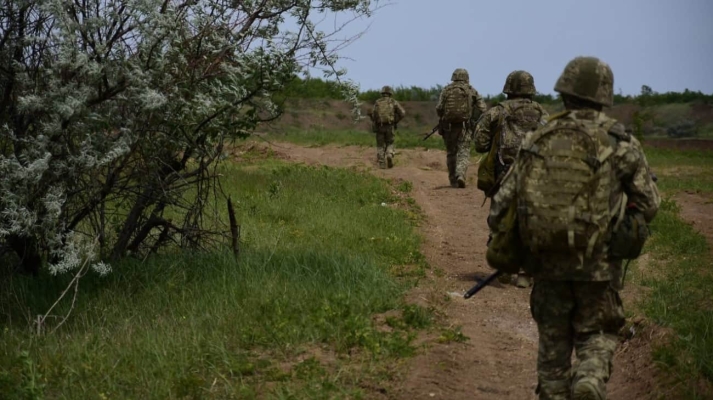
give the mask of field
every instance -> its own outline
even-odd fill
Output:
[[[1,277],[0,316],[3,326],[0,348],[0,399],[335,399],[477,398],[500,399],[531,399],[536,381],[537,332],[529,312],[529,290],[497,282],[467,301],[461,293],[492,271],[485,262],[487,204],[474,184],[479,155],[473,153],[465,190],[449,188],[442,141],[438,134],[423,142],[420,137],[435,124],[432,102],[404,103],[409,117],[398,127],[396,165],[387,171],[375,168],[374,140],[365,122],[354,125],[345,106],[331,100],[304,101],[275,124],[261,128],[259,134],[229,150],[221,184],[234,203],[241,228],[241,252],[237,260],[231,252],[178,253],[121,262],[106,278],[90,274],[81,279],[76,300],[70,292],[39,326],[37,322],[64,291],[72,277],[37,280],[20,276]],[[609,399],[713,399],[713,321],[712,300],[713,186],[711,142],[645,137],[646,152],[664,199],[644,255],[630,266],[623,295],[628,318],[609,387]],[[708,116],[699,109],[679,107],[659,110],[671,122],[681,113],[694,112],[704,121]],[[631,120],[632,109],[613,109],[623,121]]]

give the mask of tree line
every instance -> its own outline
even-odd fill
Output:
[[[713,103],[713,93],[707,94],[700,91],[694,91],[686,89],[682,92],[668,92],[660,93],[653,90],[647,85],[643,85],[638,95],[625,95],[618,93],[614,95],[614,104],[637,104],[643,106],[652,106],[679,103],[701,102],[709,104]],[[338,83],[317,78],[311,78],[303,79],[296,76],[286,87],[281,95],[287,98],[319,99],[343,99]],[[401,101],[437,101],[443,86],[437,85],[428,88],[416,86],[402,86],[392,86],[394,99]],[[368,89],[359,93],[358,100],[365,102],[372,102],[380,97],[380,89]],[[561,103],[559,95],[538,93],[534,99],[542,104],[557,104]],[[490,95],[484,96],[487,102],[494,104],[504,100],[506,96],[502,93],[494,96]]]

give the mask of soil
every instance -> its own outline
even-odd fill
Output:
[[[281,157],[292,161],[369,170],[379,177],[413,182],[412,196],[425,214],[425,220],[419,228],[424,238],[422,250],[431,266],[428,278],[408,295],[408,300],[433,307],[440,311],[453,328],[460,327],[462,333],[470,339],[463,342],[439,342],[437,334],[426,334],[421,340],[426,346],[417,356],[408,360],[393,386],[374,394],[377,398],[406,399],[535,399],[537,345],[538,333],[529,311],[529,289],[522,289],[496,281],[468,300],[463,299],[462,294],[479,280],[494,272],[484,261],[488,231],[486,219],[490,204],[483,205],[483,194],[475,187],[476,165],[471,165],[467,175],[468,187],[461,189],[451,188],[448,181],[444,152],[439,150],[411,149],[397,150],[394,168],[385,170],[376,168],[375,148],[348,146],[303,147],[286,143],[262,144],[258,146],[268,146]],[[614,359],[614,374],[608,386],[609,400],[675,399],[651,358],[651,345],[665,334],[636,317],[626,325],[630,337],[621,346]],[[707,202],[706,208],[688,215],[700,226],[711,228],[713,211]],[[630,284],[622,293],[626,305],[634,301],[640,291]]]
[[[710,247],[713,249],[713,196],[709,194],[705,195],[696,193],[683,192],[676,195],[675,200],[681,209],[680,214],[683,219],[692,225],[696,230],[707,238]]]

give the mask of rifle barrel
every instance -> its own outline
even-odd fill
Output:
[[[500,275],[502,274],[502,271],[498,271],[486,277],[483,281],[478,283],[470,289],[464,294],[464,299],[468,299],[474,295]]]

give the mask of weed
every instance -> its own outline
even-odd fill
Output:
[[[444,329],[441,331],[441,335],[437,338],[439,343],[450,343],[452,342],[461,343],[471,339],[460,331],[463,329],[459,326],[456,327]]]
[[[398,190],[404,193],[409,193],[411,192],[413,188],[413,184],[409,181],[402,181],[397,187]]]
[[[410,327],[419,329],[427,327],[431,325],[432,321],[432,315],[431,311],[425,308],[418,305],[412,304],[414,305],[405,305],[402,310],[403,316],[403,320],[406,325]]]

